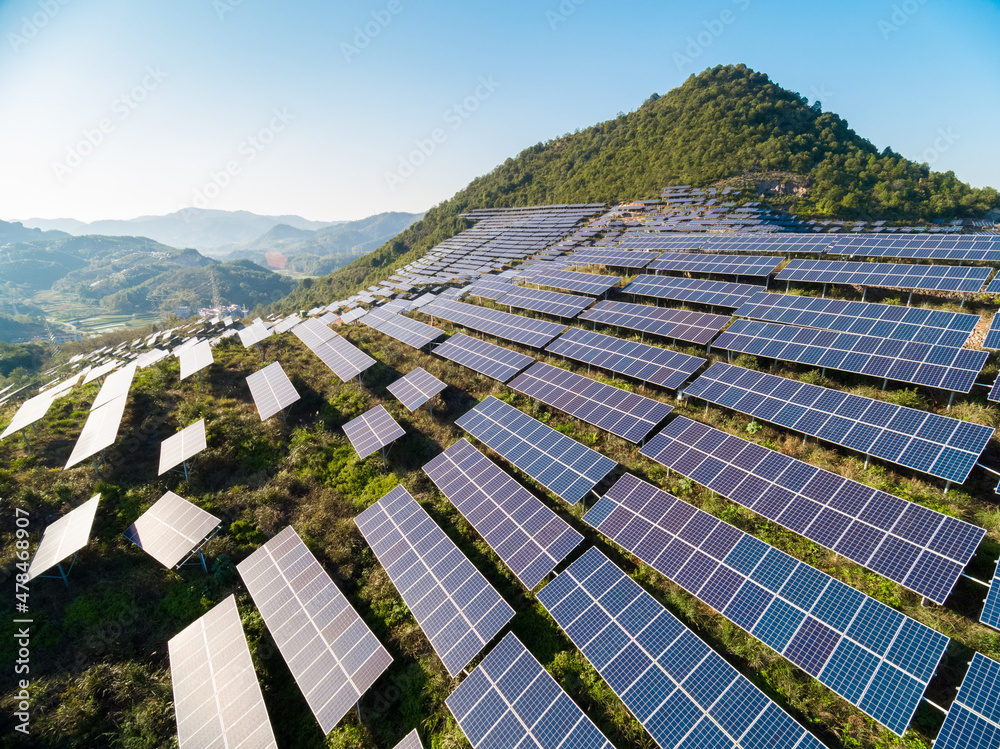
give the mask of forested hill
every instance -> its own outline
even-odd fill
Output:
[[[953,173],[936,173],[885,148],[881,151],[852,130],[844,119],[773,83],[767,76],[740,65],[715,67],[692,77],[664,96],[652,96],[635,111],[575,133],[530,147],[467,186],[381,248],[325,278],[301,286],[279,306],[283,309],[306,307],[335,298],[391,274],[392,270],[467,226],[459,214],[470,208],[585,202],[610,202],[656,197],[664,185],[681,183],[701,186],[739,175],[777,171],[797,173],[810,188],[794,207],[799,215],[908,221],[977,216],[1000,204],[1000,196],[994,188],[976,189],[958,180]]]

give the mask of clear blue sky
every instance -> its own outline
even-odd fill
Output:
[[[273,214],[295,213],[317,221],[357,218],[385,210],[423,211],[528,146],[634,109],[653,92],[665,93],[707,66],[742,62],[845,117],[860,135],[974,184],[1000,186],[1000,3],[986,0],[872,0],[829,3],[741,0],[690,3],[602,0],[446,2],[403,0],[280,3],[257,0],[174,0],[167,2],[92,0],[0,0],[0,129],[0,215],[5,219],[69,217],[87,220],[165,213],[190,205]],[[433,154],[410,156],[419,140]]]

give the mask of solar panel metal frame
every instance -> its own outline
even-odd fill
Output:
[[[538,362],[507,384],[509,388],[563,411],[574,417],[633,443],[639,443],[673,411],[673,407],[660,401],[636,394],[542,362]]]
[[[325,735],[329,733],[389,666],[392,658],[299,537],[292,526],[288,526],[239,564],[237,569],[291,673]]]
[[[456,324],[530,347],[541,348],[558,335],[565,331],[567,326],[456,301],[439,299],[419,309],[422,313],[452,322]]]
[[[168,491],[122,533],[127,539],[169,569],[176,569],[199,550],[221,527],[221,520],[200,508],[192,502],[172,492]]]
[[[583,536],[466,440],[462,438],[424,466],[423,470],[528,590],[532,590],[583,541]]]
[[[580,315],[578,319],[592,322],[596,328],[597,323],[648,333],[667,338],[706,345],[733,319],[728,315],[719,315],[672,308],[665,308],[642,304],[605,300]]]
[[[211,344],[207,341],[201,341],[194,346],[182,352],[179,357],[180,371],[180,380],[183,380],[209,366],[214,363],[214,359],[211,348]]]
[[[941,415],[752,370],[717,361],[685,390],[685,396],[699,399],[878,458],[960,484],[964,483],[994,433],[993,428]]]
[[[128,395],[124,394],[117,397],[90,412],[78,439],[65,465],[64,470],[72,467],[112,445],[116,440]]]
[[[508,633],[483,659],[466,679],[446,699],[446,704],[474,749],[509,747],[537,747],[541,749],[567,749],[571,747],[586,747],[590,749],[614,749],[612,745],[587,716],[534,657],[513,633]]]
[[[822,749],[823,745],[611,561],[597,547],[592,547],[538,593],[537,599],[654,740],[663,749],[680,746],[749,749],[778,746],[788,749]]]
[[[74,508],[50,524],[45,528],[27,571],[27,580],[30,581],[56,566],[68,557],[75,554],[87,545],[101,495],[99,492],[90,499]]]
[[[387,386],[387,390],[403,404],[408,410],[412,412],[444,390],[448,385],[422,368],[418,367]]]
[[[532,357],[458,332],[433,349],[433,353],[484,375],[504,383],[537,360]]]
[[[211,745],[255,747],[262,749],[278,749],[242,626],[234,595],[230,595],[168,641],[168,649],[179,749],[197,749]]]
[[[684,417],[677,417],[639,450],[641,454],[788,529],[867,568],[939,604],[943,604],[985,535],[985,530],[771,450]]]
[[[399,438],[405,435],[405,431],[392,417],[383,405],[379,404],[343,425],[344,432],[361,459],[365,458]]]
[[[583,520],[753,636],[897,734],[904,733],[948,645],[948,638],[816,569],[648,483],[626,473],[587,513]]]
[[[976,651],[956,698],[948,711],[945,721],[934,742],[935,749],[995,749],[1000,743],[1000,664]]]
[[[970,293],[979,292],[992,271],[989,267],[886,263],[868,263],[841,261],[796,259],[792,261],[776,276],[776,280],[816,283],[850,284],[871,287],[947,291]]]
[[[515,612],[403,486],[399,485],[355,518],[355,522],[450,675],[457,676],[507,624]]]
[[[205,419],[202,418],[162,441],[158,471],[158,476],[163,474],[190,459],[207,447]]]
[[[492,449],[522,471],[570,504],[576,504],[617,466],[616,462],[562,434],[493,396],[489,396],[455,422],[460,427]]]
[[[273,363],[247,376],[246,381],[262,422],[301,399],[299,395],[278,361]]]

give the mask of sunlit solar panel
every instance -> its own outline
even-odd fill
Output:
[[[101,495],[97,494],[89,500],[78,506],[50,524],[46,527],[27,572],[27,579],[30,580],[41,575],[81,549],[88,543],[90,534],[97,508]]]
[[[246,380],[262,421],[273,416],[301,398],[277,361],[248,376]]]
[[[191,502],[173,493],[168,491],[132,524],[124,533],[125,537],[166,567],[172,569],[182,564],[197,551],[221,526],[220,520]]]

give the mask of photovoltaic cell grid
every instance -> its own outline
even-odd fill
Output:
[[[196,551],[213,535],[220,525],[220,519],[172,492],[168,491],[132,524],[123,534],[126,538],[169,569],[177,567]]]
[[[685,626],[594,546],[539,592],[538,600],[662,749],[708,747],[714,749],[780,747],[784,749],[821,749],[823,745]]]
[[[640,450],[642,454],[777,523],[942,605],[984,536],[986,531],[963,521],[936,512],[683,417],[676,418]]]
[[[182,380],[212,364],[214,360],[211,348],[211,344],[207,341],[203,341],[184,351],[180,355],[180,379]]]
[[[1000,294],[1000,276],[999,276],[991,281],[984,290],[985,293],[996,294]]]
[[[524,749],[614,749],[612,745],[512,632],[508,633],[446,700],[446,704],[474,749],[498,749],[505,747]]]
[[[428,315],[449,321],[453,323],[507,340],[539,349],[566,329],[565,325],[530,318],[497,310],[489,309],[461,302],[440,299],[423,307],[420,311]]]
[[[489,396],[454,423],[468,432],[558,496],[571,504],[578,502],[618,465],[612,460],[545,425],[493,396]]]
[[[398,486],[354,519],[357,525],[450,674],[455,677],[513,617],[514,611],[403,487]]]
[[[593,298],[558,292],[534,289],[517,286],[512,286],[510,292],[497,299],[496,304],[517,308],[529,310],[561,317],[570,318],[574,317],[594,302]]]
[[[405,736],[399,743],[395,745],[394,749],[424,749],[418,734],[417,729],[413,729],[410,733]]]
[[[248,376],[246,380],[262,422],[300,399],[299,395],[278,362],[275,362]]]
[[[389,392],[401,402],[411,412],[418,408],[446,388],[446,384],[422,368],[417,368],[388,386]]]
[[[744,304],[747,298],[761,291],[761,287],[756,285],[666,276],[640,275],[623,289],[623,293],[641,296],[700,304],[735,308]]]
[[[460,364],[486,376],[505,382],[536,360],[534,358],[479,339],[459,333],[452,336],[442,344],[433,349],[433,353]]]
[[[996,236],[984,235],[944,236],[936,235],[896,236],[884,236],[868,234],[840,237],[828,251],[832,254],[910,258],[995,261],[1000,260],[1000,240]]]
[[[207,447],[205,420],[200,419],[162,442],[159,464],[158,475],[162,475],[173,468],[189,459]]]
[[[512,571],[527,589],[534,589],[584,538],[550,509],[463,438],[424,466],[423,470]]]
[[[272,330],[267,327],[263,322],[256,322],[249,327],[244,328],[238,331],[239,337],[245,348],[247,348],[258,343],[272,335]]]
[[[1000,745],[1000,664],[978,653],[974,653],[972,662],[956,698],[934,743],[935,749],[994,749]]]
[[[948,644],[948,638],[796,559],[633,476],[625,474],[583,518],[589,524],[720,613],[896,733],[904,732]]]
[[[404,435],[404,431],[383,406],[380,404],[348,422],[343,427],[346,435],[359,456],[363,459]]]
[[[984,349],[1000,350],[1000,311],[993,318],[986,336],[982,345]]]
[[[685,389],[685,394],[879,458],[961,484],[965,481],[994,432],[993,428],[878,400],[717,362]]]
[[[101,494],[98,494],[64,515],[46,527],[27,572],[27,577],[29,581],[42,574],[58,564],[64,559],[80,550],[87,544]]]
[[[1000,629],[1000,562],[999,562],[991,584],[980,621],[996,629]]]
[[[465,290],[469,295],[492,300],[498,299],[511,291],[514,287],[512,279],[492,276],[480,279],[469,285]]]
[[[987,352],[968,349],[894,340],[876,337],[738,319],[712,343],[715,348],[763,356],[791,362],[966,393],[970,391],[988,356]]]
[[[362,323],[379,331],[405,344],[418,349],[444,335],[444,331],[427,324],[396,314],[390,314],[379,309],[371,312],[360,319]]]
[[[210,746],[278,749],[242,627],[235,596],[231,595],[168,641],[168,648],[179,745],[181,749],[199,749]]]
[[[108,375],[91,406],[92,411],[114,399],[125,395],[129,392],[137,367],[136,363],[130,363]]]
[[[392,662],[391,657],[326,573],[290,525],[267,542],[236,567],[292,674],[324,733],[330,732]]]
[[[920,290],[942,290],[958,292],[979,292],[992,270],[985,267],[882,263],[796,259],[792,261],[776,276],[776,280],[799,281],[818,283],[850,284],[863,286]]]
[[[540,267],[537,271],[533,268],[526,271],[522,274],[530,283],[562,290],[600,296],[617,285],[622,279],[616,276],[609,276]]]
[[[376,361],[316,319],[310,319],[295,327],[292,331],[320,360],[344,382],[349,381],[374,364]]]
[[[663,337],[703,344],[709,343],[731,320],[730,316],[719,315],[616,301],[603,301],[581,314],[578,319],[654,334]]]
[[[510,388],[565,412],[579,419],[634,443],[640,442],[673,411],[672,406],[586,377],[542,362],[538,362],[509,383]]]
[[[588,247],[571,253],[567,256],[567,261],[573,264],[584,265],[600,265],[633,269],[643,269],[659,256],[658,252],[631,251],[615,248],[601,249]]]
[[[981,319],[976,315],[884,304],[807,297],[761,292],[735,311],[736,316],[757,320],[873,336],[895,340],[908,341],[962,348]]]
[[[126,393],[93,410],[89,414],[79,437],[65,465],[64,470],[74,466],[113,444],[116,438],[128,397]]]
[[[45,392],[24,401],[0,437],[2,439],[23,429],[39,421],[45,416],[55,399],[50,393]]]
[[[742,275],[760,277],[768,276],[784,259],[777,257],[746,255],[706,255],[687,253],[665,253],[647,266],[647,270],[734,275]]]

